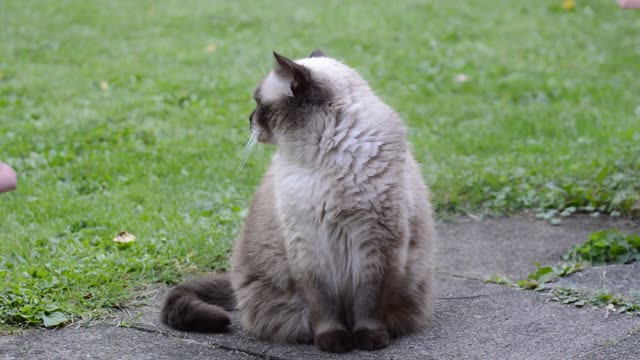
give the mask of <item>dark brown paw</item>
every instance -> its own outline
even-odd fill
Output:
[[[356,348],[368,351],[376,350],[384,348],[389,345],[389,333],[385,330],[372,330],[365,329],[354,332],[353,337],[353,343]]]
[[[337,330],[319,334],[315,338],[315,343],[318,348],[322,351],[336,353],[342,353],[347,352],[353,350],[353,340],[351,335],[349,332],[342,330]]]

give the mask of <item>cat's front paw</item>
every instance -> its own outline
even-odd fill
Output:
[[[344,330],[336,330],[319,334],[316,336],[314,341],[317,347],[322,351],[336,353],[342,353],[347,352],[353,350],[353,339],[350,333]]]
[[[387,347],[389,344],[389,335],[387,331],[383,329],[381,330],[376,330],[362,329],[354,332],[353,337],[353,342],[356,348],[363,350],[369,351],[381,349]]]

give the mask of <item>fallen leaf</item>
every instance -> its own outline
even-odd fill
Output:
[[[610,312],[615,312],[616,309],[614,305],[612,304],[608,304],[605,308],[605,318],[608,318],[610,314]]]
[[[463,73],[455,75],[454,81],[459,84],[461,84],[469,81],[471,79],[465,74],[461,74]]]
[[[136,237],[133,235],[125,231],[121,231],[113,240],[114,242],[122,244],[126,244],[135,241]]]
[[[576,5],[575,0],[564,0],[562,4],[562,8],[565,10],[570,11],[575,9]]]
[[[204,51],[208,53],[212,53],[216,51],[216,45],[213,43],[209,43],[205,48],[205,50]]]
[[[101,81],[99,85],[100,89],[104,91],[105,91],[109,89],[109,84],[105,81]]]

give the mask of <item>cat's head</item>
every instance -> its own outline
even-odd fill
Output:
[[[338,99],[343,96],[350,80],[355,77],[359,77],[353,70],[338,61],[328,57],[318,49],[307,58],[294,61],[274,52],[275,62],[274,68],[261,82],[255,90],[254,95],[256,106],[249,117],[252,134],[261,142],[266,143],[278,144],[285,134],[291,135],[310,126],[321,115],[327,115]]]

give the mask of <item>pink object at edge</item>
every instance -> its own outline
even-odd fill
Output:
[[[640,9],[640,0],[618,0],[618,5],[623,8],[630,9]]]
[[[17,185],[17,175],[15,171],[9,166],[1,162],[0,163],[0,193],[16,189]]]

